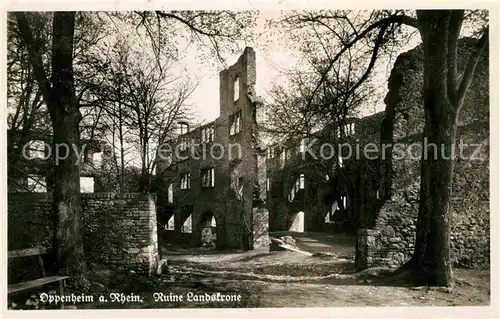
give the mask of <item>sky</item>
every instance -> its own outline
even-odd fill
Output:
[[[194,112],[198,121],[209,122],[215,120],[219,115],[219,72],[223,67],[216,69],[197,59],[195,48],[192,47],[186,57],[180,61],[182,66],[186,67],[187,71],[193,74],[199,74],[198,80],[199,84],[191,96],[188,101]],[[279,70],[291,68],[297,62],[298,58],[297,53],[287,49],[286,45],[287,37],[281,37],[269,42],[261,38],[247,45],[253,47],[256,53],[256,67],[257,79],[255,88],[258,95],[265,96],[266,91],[270,89],[274,81],[279,81],[282,77]],[[280,15],[279,11],[261,11],[257,20],[255,32],[264,32],[266,19],[277,17]],[[242,46],[241,51],[231,56],[224,57],[228,66],[235,63],[243,51],[244,46]]]
[[[186,43],[179,46],[184,54],[176,66],[176,72],[186,73],[186,75],[199,84],[186,102],[194,115],[194,123],[206,123],[215,120],[219,115],[219,72],[224,68],[221,64],[216,68],[214,63],[208,63],[200,58],[196,45],[190,45],[184,50]],[[290,69],[299,63],[300,53],[291,45],[289,37],[282,32],[278,37],[256,37],[253,43],[244,44],[240,46],[241,51],[232,55],[223,57],[228,65],[234,64],[242,53],[246,45],[254,48],[256,55],[257,70],[256,92],[266,101],[268,97],[267,91],[272,88],[273,83],[282,83],[285,79],[282,72]],[[413,39],[400,48],[398,52],[390,59],[380,59],[379,66],[374,71],[379,89],[376,95],[378,100],[374,105],[366,105],[361,111],[361,116],[383,111],[385,107],[383,100],[387,92],[387,81],[394,62],[398,55],[415,47],[421,42],[418,33]],[[274,9],[261,9],[256,22],[255,34],[270,32],[265,26],[267,20],[280,18],[282,11]],[[180,38],[178,42],[184,42]]]
[[[255,88],[258,95],[265,97],[267,92],[272,86],[273,82],[283,79],[280,70],[289,69],[298,61],[297,53],[288,49],[286,37],[274,38],[270,41],[266,38],[257,38],[253,43],[241,44],[240,51],[230,56],[224,56],[226,66],[215,63],[215,56],[212,61],[201,58],[196,44],[189,45],[185,37],[181,35],[173,39],[177,42],[177,48],[181,53],[181,58],[169,69],[175,76],[186,77],[199,84],[185,103],[193,114],[193,125],[207,123],[213,121],[218,117],[220,112],[219,99],[219,72],[226,67],[235,63],[243,52],[245,46],[252,46],[256,53],[256,67],[257,79]],[[106,42],[102,47],[106,49],[119,39],[127,39],[128,43],[145,59],[139,62],[149,63],[153,57],[150,44],[137,37],[137,32],[141,33],[141,30],[134,29],[122,22],[114,21],[112,31]],[[280,17],[280,11],[261,11],[258,17],[254,31],[258,34],[265,31],[265,23],[267,19]]]
[[[175,65],[173,72],[192,78],[198,85],[186,102],[194,115],[193,124],[207,123],[215,120],[219,115],[219,73],[223,66],[201,59],[196,45],[187,46],[187,42],[180,37],[178,48],[183,52],[182,57]],[[289,37],[282,32],[276,37],[256,37],[252,43],[242,44],[239,52],[232,55],[223,57],[228,65],[234,64],[242,53],[245,45],[253,47],[256,54],[256,67],[257,79],[255,88],[258,95],[264,98],[265,102],[268,98],[267,91],[271,89],[274,83],[282,84],[286,79],[282,72],[292,68],[300,62],[300,53],[293,46]],[[130,44],[144,56],[151,55],[149,46],[137,38],[133,29],[122,22],[114,21],[110,38],[101,46],[106,49],[120,37],[126,37]],[[260,10],[254,32],[258,34],[265,33],[269,31],[265,26],[267,20],[280,18],[281,12],[277,10]],[[387,72],[382,72],[380,81],[382,90],[387,87]],[[380,102],[377,111],[382,111],[384,107]],[[369,106],[369,111],[373,112],[375,108]],[[143,62],[148,63],[146,58]],[[384,95],[382,91],[382,100]]]
[[[273,83],[279,83],[284,80],[282,71],[289,69],[298,63],[300,56],[298,51],[291,48],[287,34],[281,34],[279,38],[275,37],[270,42],[263,38],[259,38],[249,45],[253,47],[256,53],[257,72],[256,93],[266,100],[267,91],[271,89]],[[215,120],[219,115],[219,72],[222,68],[217,69],[197,59],[194,46],[188,49],[186,56],[180,61],[181,67],[185,67],[188,73],[198,75],[196,79],[200,83],[187,101],[195,116],[195,121],[205,123]],[[379,74],[377,81],[380,85],[378,105],[367,105],[362,111],[363,116],[384,110],[383,99],[387,90],[387,80],[394,61],[387,60],[381,63],[381,67],[377,70]],[[266,32],[265,23],[268,18],[279,18],[281,11],[261,10],[257,20],[256,32]],[[418,45],[420,39],[416,37],[402,48],[399,53],[405,52]],[[243,51],[243,46],[240,53],[225,57],[228,66],[234,64]]]

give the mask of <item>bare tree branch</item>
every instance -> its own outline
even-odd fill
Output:
[[[461,106],[465,97],[466,93],[472,82],[477,65],[480,58],[485,48],[487,47],[489,34],[489,29],[487,29],[483,34],[478,43],[476,52],[471,56],[469,60],[463,75],[461,81],[458,91],[455,105]]]

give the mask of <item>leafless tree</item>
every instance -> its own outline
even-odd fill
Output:
[[[52,26],[50,32],[52,40],[50,58],[50,69],[44,62],[43,52],[36,40],[37,27],[32,22],[39,13],[14,12],[14,16],[22,39],[26,46],[30,64],[51,118],[53,134],[53,144],[75,145],[80,149],[80,122],[82,118],[78,97],[75,90],[74,59],[76,12],[54,12],[51,18]],[[81,209],[79,169],[76,164],[79,160],[73,151],[67,158],[58,162],[54,169],[54,207],[57,216],[56,239],[56,248],[58,264],[61,272],[71,275],[73,282],[84,287],[88,286],[81,233]],[[232,16],[228,16],[223,12],[199,12],[196,17],[187,20],[182,17],[187,13],[181,12],[156,12],[155,16],[165,23],[158,22],[158,34],[167,34],[173,37],[177,32],[192,31],[202,39],[207,39],[218,48],[234,39],[234,37],[224,37],[224,35],[240,35],[240,31],[231,32],[239,20],[240,16],[237,12]],[[181,25],[166,24],[170,21],[179,21],[183,20]],[[219,29],[227,32],[216,33],[210,32]],[[199,18],[208,23],[198,24]],[[213,17],[213,22],[202,17]],[[226,19],[217,19],[217,16],[224,17]],[[167,45],[172,48],[176,45]]]

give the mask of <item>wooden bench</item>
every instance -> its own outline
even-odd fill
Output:
[[[41,273],[42,277],[40,278],[23,282],[14,284],[8,284],[8,294],[22,291],[31,289],[36,287],[40,287],[50,283],[59,282],[60,294],[63,295],[64,290],[65,280],[69,278],[68,276],[46,276],[46,274],[43,262],[42,255],[46,254],[48,253],[48,249],[41,247],[37,248],[32,248],[20,250],[10,251],[8,253],[8,259],[10,260],[14,258],[27,257],[36,257],[39,265],[41,269]]]

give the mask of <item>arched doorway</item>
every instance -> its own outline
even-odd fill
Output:
[[[172,230],[176,229],[175,228],[175,216],[173,213],[172,215],[168,220],[168,221],[165,226],[165,229]]]
[[[179,224],[175,226],[177,230],[178,229],[183,233],[192,233],[192,224],[193,208],[194,210],[193,205],[185,205],[180,212]]]

